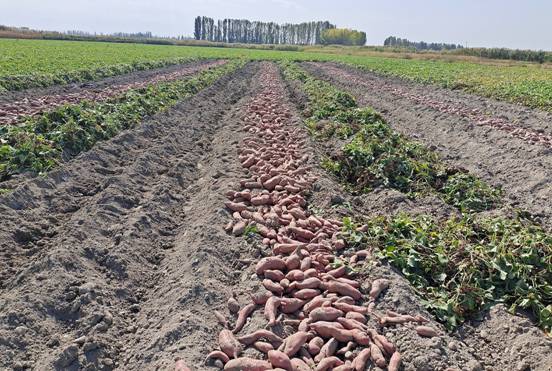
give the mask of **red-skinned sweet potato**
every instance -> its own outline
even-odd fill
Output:
[[[330,321],[328,322],[334,321],[338,318],[343,316],[344,312],[336,308],[330,307],[320,307],[315,309],[310,312],[309,317],[313,322],[320,321]]]
[[[391,357],[389,363],[388,367],[388,371],[398,371],[400,367],[401,361],[401,356],[399,352],[394,352]]]
[[[315,369],[315,371],[327,371],[332,369],[335,367],[340,366],[344,364],[344,362],[337,357],[333,356],[322,359]]]
[[[274,346],[268,342],[258,341],[254,343],[253,342],[253,347],[263,353],[267,354],[270,350],[274,350]]]
[[[230,359],[228,356],[228,355],[221,351],[213,351],[207,356],[205,361],[206,363],[211,359],[217,359],[221,360],[224,364],[228,362]]]
[[[320,294],[320,290],[314,289],[303,289],[294,293],[294,297],[299,299],[306,300],[312,299]]]
[[[378,367],[382,368],[386,367],[387,363],[380,348],[375,344],[372,343],[370,347],[370,351],[371,355],[370,354],[371,359]]]
[[[391,282],[387,279],[377,279],[372,282],[371,289],[369,295],[372,300],[376,300],[382,291],[388,288]]]
[[[324,340],[320,337],[314,337],[308,344],[307,348],[309,352],[312,356],[315,356],[319,354],[321,349],[324,344]]]
[[[280,283],[277,283],[269,279],[263,279],[262,284],[265,288],[273,293],[278,296],[282,295],[284,291],[284,289]]]
[[[272,350],[268,352],[268,359],[274,368],[280,368],[286,370],[291,370],[292,366],[291,361],[288,355],[284,353],[277,350]]]
[[[334,356],[337,350],[339,343],[335,338],[330,338],[321,348],[319,354],[314,357],[315,362],[319,362],[325,358],[329,357]]]
[[[270,362],[261,360],[244,357],[230,360],[225,366],[224,369],[226,371],[262,371],[272,369],[272,366]]]
[[[268,321],[268,325],[272,327],[273,326],[275,326],[277,322],[276,317],[277,317],[278,309],[281,304],[281,299],[277,297],[273,296],[272,295],[267,301],[265,305],[264,315]]]
[[[238,340],[241,343],[248,346],[260,340],[260,339],[264,339],[271,343],[274,346],[280,346],[284,340],[282,338],[272,332],[267,330],[262,329],[254,332],[250,334],[239,337]]]
[[[304,344],[309,340],[311,336],[309,333],[301,331],[291,335],[284,340],[283,352],[290,357],[294,357]]]
[[[366,370],[367,364],[371,357],[371,350],[368,348],[360,351],[360,352],[355,358],[352,363],[352,365],[355,371],[362,371]]]
[[[233,331],[233,333],[237,333],[242,329],[251,313],[257,308],[257,304],[251,303],[242,308],[238,313],[238,317],[236,321],[236,325]]]
[[[236,358],[241,351],[241,346],[239,342],[231,331],[224,329],[219,334],[219,344],[220,348],[228,357],[232,358]]]
[[[327,291],[332,293],[336,293],[345,296],[349,296],[356,300],[363,298],[361,292],[357,289],[348,284],[337,281],[331,281],[327,283]]]

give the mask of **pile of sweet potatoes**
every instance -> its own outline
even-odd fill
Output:
[[[239,159],[249,175],[240,182],[239,190],[228,191],[226,207],[233,213],[233,219],[226,227],[227,232],[239,236],[251,225],[263,237],[262,243],[273,252],[257,262],[255,269],[264,289],[252,294],[250,302],[242,306],[233,298],[228,299],[228,311],[236,316],[235,325],[231,328],[223,314],[216,312],[219,322],[225,327],[219,334],[219,348],[208,355],[206,363],[218,365],[226,370],[242,370],[249,371],[270,369],[285,370],[364,370],[371,364],[393,371],[400,368],[401,357],[395,346],[383,335],[367,324],[379,295],[389,287],[388,279],[374,279],[368,292],[363,292],[359,281],[350,275],[351,268],[360,263],[370,254],[362,250],[346,258],[339,256],[347,244],[338,236],[343,223],[314,216],[307,209],[306,193],[316,179],[307,163],[304,134],[282,102],[285,92],[274,66],[264,65],[260,76],[262,90],[249,105],[244,120],[247,134],[239,151]],[[241,333],[246,321],[256,311],[262,311],[267,323],[266,328],[250,333]],[[382,325],[411,321],[423,323],[423,318],[389,312],[379,319]],[[246,348],[255,348],[262,360],[241,355]],[[276,333],[273,329],[279,326],[294,330]],[[428,335],[428,328],[420,330]]]

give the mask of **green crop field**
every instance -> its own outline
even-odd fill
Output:
[[[459,61],[407,59],[373,56],[358,56],[345,54],[325,53],[313,51],[305,52],[227,48],[157,45],[103,43],[99,42],[87,42],[1,39],[0,44],[0,90],[15,90],[36,86],[44,86],[60,83],[90,80],[132,71],[163,66],[195,58],[223,58],[227,59],[240,58],[256,60],[333,61],[346,63],[375,72],[388,74],[419,82],[437,84],[448,88],[461,89],[477,94],[541,109],[552,111],[552,68],[535,64],[493,65]]]

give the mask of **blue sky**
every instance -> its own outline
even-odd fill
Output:
[[[455,1],[435,0],[271,0],[0,0],[0,24],[28,26],[34,28],[54,30],[68,30],[77,29],[94,32],[127,32],[148,31],[162,35],[193,35],[193,20],[196,15],[205,15],[215,18],[246,18],[252,20],[274,21],[282,23],[316,20],[328,20],[340,26],[362,30],[367,33],[368,44],[380,45],[387,36],[393,35],[407,38],[413,41],[444,42],[458,43],[470,46],[494,46],[552,50],[552,0],[459,0]]]

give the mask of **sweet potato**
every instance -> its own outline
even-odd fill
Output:
[[[346,313],[345,318],[350,319],[352,319],[363,324],[366,324],[367,320],[367,319],[363,314],[356,312],[351,311],[351,312]]]
[[[175,366],[174,371],[190,371],[192,370],[188,367],[187,366],[183,360],[178,360],[175,364]]]
[[[315,356],[319,354],[323,345],[324,345],[324,340],[320,337],[314,337],[308,344],[307,348],[309,352],[312,356]]]
[[[289,243],[277,243],[274,247],[272,251],[274,255],[285,255],[290,254],[300,247],[300,245]]]
[[[308,241],[312,240],[315,236],[312,232],[308,230],[303,228],[295,227],[289,226],[291,227],[288,227],[289,232],[293,233],[296,236],[301,239]]]
[[[354,359],[352,363],[352,365],[355,371],[362,371],[366,370],[367,364],[371,357],[371,350],[369,349],[364,349],[360,351],[360,352]]]
[[[267,361],[260,360],[244,357],[230,360],[225,366],[224,369],[226,371],[262,371],[272,369],[271,363]]]
[[[380,324],[383,326],[390,325],[408,323],[406,322],[411,322],[410,318],[406,316],[401,315],[394,317],[384,316],[379,319]]]
[[[246,205],[243,203],[239,203],[228,201],[226,203],[225,201],[225,206],[230,210],[234,212],[240,212],[244,210],[247,210],[247,205]]]
[[[277,322],[276,318],[278,310],[279,307],[281,303],[281,299],[277,297],[271,296],[267,301],[265,305],[264,315],[268,321],[268,325],[272,327],[273,326],[275,326]]]
[[[346,244],[344,240],[340,239],[338,240],[336,240],[333,244],[334,248],[339,251],[339,250],[343,250],[346,246]]]
[[[438,331],[431,327],[427,326],[417,326],[416,329],[417,334],[423,337],[433,337],[438,336]]]
[[[344,362],[338,358],[334,356],[332,357],[328,357],[321,360],[317,367],[316,366],[315,371],[327,371],[332,369],[335,367],[340,366],[344,364]]]
[[[298,255],[294,254],[291,254],[286,260],[286,266],[288,270],[288,271],[300,268],[301,264],[301,259]]]
[[[284,292],[284,288],[278,283],[271,281],[273,280],[267,279],[262,280],[262,285],[268,290],[279,296]]]
[[[278,270],[282,271],[286,268],[286,264],[284,260],[278,257],[266,257],[264,258],[263,258],[257,263],[256,268],[256,274],[259,275],[263,275],[263,273],[267,270]]]
[[[318,276],[318,272],[317,269],[313,268],[312,268],[305,270],[305,278],[317,277]]]
[[[291,361],[288,355],[284,353],[277,350],[272,350],[268,352],[268,358],[273,367],[276,367],[281,368],[285,370],[291,370]]]
[[[362,346],[367,346],[371,343],[370,338],[366,332],[362,330],[358,329],[352,329],[350,331],[353,337],[354,341],[358,344]]]
[[[374,342],[385,354],[389,356],[393,354],[396,350],[395,346],[383,335],[379,334],[373,329],[369,329],[368,332],[370,336]]]
[[[267,300],[274,295],[269,291],[261,291],[250,295],[253,302],[254,303],[258,305],[265,305]]]
[[[214,314],[216,318],[218,323],[222,325],[224,328],[228,328],[228,322],[224,315],[223,315],[219,312],[215,310],[214,313]]]
[[[309,288],[310,289],[318,289],[321,285],[322,281],[319,279],[315,277],[310,277],[298,282],[294,282],[293,284],[293,288],[300,290]]]
[[[333,368],[333,370],[331,371],[352,371],[354,370],[350,361],[348,361],[343,364],[343,365]]]
[[[206,363],[211,359],[217,359],[221,360],[224,364],[228,362],[230,359],[228,356],[228,355],[221,351],[212,351],[206,358],[205,363]]]
[[[267,354],[270,350],[274,350],[274,346],[271,344],[267,342],[258,341],[254,343],[253,342],[253,347],[263,353]]]
[[[337,281],[331,281],[327,283],[327,291],[332,293],[336,293],[345,296],[349,296],[356,300],[361,300],[362,296],[361,292],[357,289],[348,284]]]
[[[330,307],[320,307],[315,309],[310,312],[309,317],[313,322],[320,321],[330,321],[328,322],[334,321],[338,318],[344,315],[343,311],[336,308]]]
[[[387,363],[380,348],[375,344],[372,343],[370,347],[370,357],[371,359],[378,367],[382,368],[386,367]]]
[[[341,324],[345,329],[352,330],[357,329],[363,331],[366,329],[366,326],[359,322],[353,319],[343,318],[344,317],[336,319],[338,320],[336,321]]]
[[[320,294],[320,290],[314,289],[303,289],[294,293],[294,297],[299,299],[306,300],[312,299]]]
[[[361,288],[360,287],[360,283],[357,281],[349,279],[344,277],[339,277],[341,278],[337,278],[336,281],[344,283],[349,285],[357,289]]]
[[[315,356],[314,360],[316,361],[314,362],[319,362],[325,358],[328,357],[335,355],[336,352],[338,347],[339,343],[335,338],[330,338],[321,348],[319,354]]]
[[[310,256],[308,256],[302,259],[300,264],[300,268],[302,271],[306,271],[311,268],[311,266],[312,260]]]
[[[351,297],[349,296],[340,296],[336,301],[336,303],[344,303],[352,305],[354,305],[356,301]]]
[[[298,327],[298,331],[306,331],[308,330],[308,326],[310,323],[311,322],[309,318],[306,318],[302,319]]]
[[[338,278],[342,277],[346,274],[347,270],[347,268],[345,265],[341,265],[340,267],[334,269],[327,272],[327,274],[337,279]]]
[[[400,367],[401,361],[401,356],[399,352],[394,352],[391,357],[389,363],[388,367],[388,371],[398,371]]]
[[[238,340],[241,343],[248,346],[262,339],[269,341],[272,345],[277,346],[281,345],[284,340],[272,332],[267,330],[262,329],[254,332],[250,334],[239,337]]]
[[[279,184],[282,178],[280,175],[277,175],[263,182],[263,187],[270,191],[272,191],[275,187],[275,186]]]
[[[294,298],[281,298],[280,301],[280,309],[283,313],[288,314],[295,312],[301,308],[302,308],[305,303],[305,301],[300,299]]]
[[[284,280],[285,276],[283,272],[279,270],[266,270],[264,273],[264,277],[271,280],[275,282],[280,282],[283,278]]]
[[[320,307],[325,303],[327,302],[331,304],[333,299],[329,298],[325,298],[322,296],[318,296],[314,298],[309,302],[304,305],[304,311],[307,315],[313,310]]]
[[[263,194],[265,195],[261,195],[254,197],[252,197],[250,201],[253,206],[269,205],[273,203],[272,202],[270,195]]]
[[[300,270],[292,270],[288,272],[285,277],[286,278],[292,282],[295,281],[303,281],[305,277],[304,276],[304,272]]]
[[[309,333],[300,331],[291,335],[284,340],[283,348],[283,352],[290,357],[294,356],[308,340],[311,336]]]
[[[255,303],[250,303],[242,308],[238,313],[238,316],[234,330],[232,331],[234,334],[239,332],[243,327],[246,323],[247,319],[251,314],[257,307]]]
[[[387,279],[377,279],[372,282],[371,289],[369,295],[372,300],[376,300],[382,291],[388,288],[391,282]]]
[[[233,226],[232,231],[232,235],[237,236],[241,236],[244,232],[247,226],[247,223],[243,221],[239,221]]]
[[[232,358],[236,358],[241,351],[241,347],[239,342],[231,331],[224,329],[219,334],[219,344],[220,348],[228,357]]]
[[[341,342],[347,342],[353,339],[352,333],[348,330],[343,329],[341,325],[337,323],[320,321],[322,322],[318,322],[312,323],[308,326],[313,330],[319,335],[324,338],[332,338],[332,337]]]
[[[290,370],[295,371],[312,371],[312,370],[305,362],[300,359],[296,358],[292,358],[294,359],[291,359],[292,369]]]
[[[334,307],[339,309],[346,313],[351,311],[356,312],[362,314],[367,314],[367,307],[352,305],[345,303],[336,303],[338,302],[334,303],[333,304]]]

